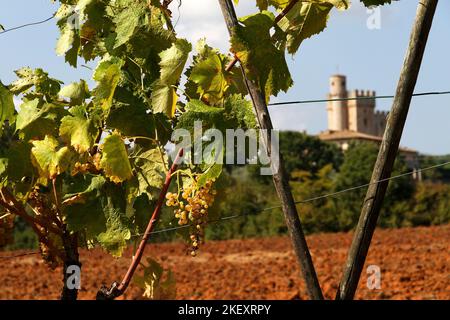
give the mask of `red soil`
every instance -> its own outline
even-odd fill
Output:
[[[197,257],[193,258],[185,254],[184,245],[180,243],[153,244],[148,247],[146,253],[174,271],[177,282],[177,298],[184,299],[307,299],[304,285],[301,280],[299,268],[295,258],[288,237],[259,239],[219,241],[210,241],[202,247]],[[420,228],[407,228],[396,230],[377,230],[375,234],[356,297],[360,299],[450,299],[450,225],[445,226]],[[0,276],[0,299],[57,299],[62,282],[61,269],[50,271],[37,255],[1,261]],[[334,297],[352,235],[347,233],[321,234],[309,236],[308,241],[325,296],[329,299]],[[127,252],[122,259],[114,259],[98,249],[89,252],[85,250],[81,252],[82,266],[82,288],[80,292],[80,299],[93,299],[98,289],[103,284],[109,285],[114,281],[119,281],[127,269],[131,253]],[[366,285],[368,275],[365,271],[368,265],[378,265],[381,269],[381,290],[369,290]],[[140,290],[132,285],[123,298],[130,299],[139,297]],[[0,257],[18,253],[2,252]]]

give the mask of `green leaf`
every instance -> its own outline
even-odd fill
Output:
[[[111,109],[109,116],[106,122],[107,126],[118,130],[124,135],[128,137],[133,137],[140,136],[144,137],[155,138],[155,122],[153,116],[147,113],[146,105],[140,104],[133,105],[124,105]],[[143,142],[140,139],[139,142]]]
[[[79,38],[76,33],[74,27],[67,23],[64,26],[61,30],[60,36],[57,42],[55,50],[57,55],[62,56],[66,55],[67,52],[74,47],[78,47],[77,46],[76,42],[78,41],[79,43]],[[68,61],[70,65],[76,67],[76,55],[75,57],[75,61],[72,59],[66,59],[67,63]]]
[[[21,181],[23,177],[31,177],[33,173],[33,167],[31,161],[31,146],[28,142],[20,141],[15,141],[3,152],[0,151],[0,157],[4,159],[4,164],[7,165],[5,173],[9,181],[13,181],[17,183]]]
[[[101,190],[106,182],[105,178],[103,176],[99,175],[86,174],[86,175],[78,174],[75,176],[69,176],[64,180],[65,184],[63,190],[63,202],[76,196],[85,200],[89,199],[94,200],[101,196]]]
[[[66,179],[62,191],[73,197],[80,196],[80,201],[67,201],[71,199],[69,198],[63,201],[63,211],[66,217],[69,230],[74,231],[84,231],[88,240],[97,242],[108,251],[117,257],[121,255],[123,250],[127,247],[127,242],[131,236],[130,221],[126,215],[126,204],[125,195],[122,187],[106,182],[104,178],[100,176],[88,175],[84,176],[79,175]]]
[[[174,116],[177,96],[174,88],[178,83],[182,73],[189,54],[192,48],[190,43],[183,39],[178,39],[169,49],[162,51],[159,55],[161,59],[160,64],[160,78],[153,84],[152,101],[153,112],[164,112],[171,118]]]
[[[68,111],[72,114],[70,116],[66,116],[61,119],[61,125],[59,131],[59,133],[63,140],[70,144],[77,152],[82,153],[86,152],[92,147],[97,136],[98,135],[99,119],[96,121],[88,117],[85,106],[75,106]]]
[[[340,0],[323,0],[319,2],[297,2],[292,9],[282,18],[278,24],[283,31],[287,33],[286,45],[289,53],[294,54],[304,40],[323,31],[326,27],[330,12],[333,7],[340,9],[347,9],[349,5],[348,1]]]
[[[10,86],[10,90],[13,94],[17,95],[21,93],[26,93],[26,97],[30,100],[35,98],[37,96],[39,97],[44,96],[47,98],[52,98],[57,97],[57,95],[60,90],[62,82],[58,80],[49,77],[48,74],[39,68],[33,70],[27,67],[15,71],[15,72],[19,79],[13,82]],[[34,88],[34,93],[27,93],[33,86]]]
[[[197,181],[198,187],[203,187],[206,183],[209,180],[216,179],[220,176],[222,172],[223,164],[219,163],[215,163],[211,165],[205,170]]]
[[[0,81],[0,135],[1,137],[4,122],[7,121],[12,122],[14,118],[15,108],[13,99],[13,95]]]
[[[88,174],[86,175],[78,174],[75,176],[66,176],[63,181],[62,198],[62,210],[65,216],[69,230],[76,232],[85,230],[87,234],[87,239],[92,239],[106,230],[106,220],[102,205],[103,190],[106,183],[105,178],[99,175],[94,175]]]
[[[226,109],[227,118],[229,118],[232,123],[230,124],[230,128],[256,129],[258,126],[255,115],[253,109],[253,105],[250,101],[245,99],[239,94],[234,94],[226,98],[224,105],[225,111]]]
[[[50,136],[46,136],[44,140],[36,141],[32,141],[33,147],[31,151],[32,155],[32,160],[33,164],[39,171],[42,176],[52,179],[59,175],[68,169],[70,165],[73,155],[70,150],[66,147],[59,148],[59,143],[54,137]]]
[[[189,78],[198,85],[197,91],[200,95],[201,99],[210,103],[214,104],[222,100],[229,85],[226,76],[225,68],[226,66],[225,61],[216,53],[212,53],[209,57],[195,65],[192,70]]]
[[[117,26],[115,31],[117,35],[115,40],[114,49],[128,42],[135,33],[138,27],[146,22],[144,18],[147,10],[145,3],[135,3],[135,2],[126,7],[115,16],[113,21]]]
[[[278,48],[271,36],[270,31],[274,23],[274,18],[273,14],[267,11],[240,18],[242,25],[237,26],[233,31],[233,35],[231,39],[231,49],[240,60],[249,79],[256,82],[268,102],[271,95],[277,95],[279,91],[287,91],[293,84],[286,61],[283,48]]]
[[[138,286],[143,290],[143,297],[149,299],[153,300],[172,299],[176,299],[176,284],[175,279],[171,270],[165,271],[160,264],[159,264],[154,260],[150,258],[147,258],[147,265],[144,265],[144,272],[143,276],[135,276],[134,283]]]
[[[161,81],[157,81],[153,84],[152,89],[153,89],[151,98],[152,102],[153,112],[158,113],[163,113],[167,114],[171,119],[174,115],[176,110],[176,105],[178,98],[174,87],[170,85],[166,85],[160,82]]]
[[[128,154],[124,143],[120,135],[116,134],[112,134],[105,138],[104,142],[102,146],[102,157],[100,163],[101,168],[104,169],[105,175],[112,181],[116,183],[120,183],[133,177],[131,166],[128,158]]]
[[[98,242],[109,252],[116,257],[120,257],[123,251],[127,246],[127,242],[131,237],[130,222],[126,215],[125,209],[126,207],[126,202],[122,188],[112,185],[107,185],[106,191],[106,195],[102,198],[101,202],[106,221],[106,230],[98,235],[97,238]]]
[[[105,111],[109,110],[112,104],[113,99],[116,88],[120,80],[121,74],[121,68],[123,65],[123,61],[118,58],[113,57],[102,60],[98,65],[94,72],[93,78],[97,82],[97,86],[94,90],[95,100]]]
[[[139,193],[147,193],[151,199],[154,197],[155,189],[160,189],[164,183],[166,172],[165,163],[167,163],[167,158],[164,156],[164,163],[161,152],[156,148],[140,152],[138,152],[134,157],[134,161],[133,166],[136,170],[138,179],[139,187]]]
[[[56,135],[58,131],[59,122],[61,118],[69,113],[63,107],[52,104],[40,104],[38,99],[24,102],[20,107],[16,120],[16,130],[19,130],[20,138],[21,136],[24,140],[37,139],[43,139],[47,135]]]
[[[194,130],[194,121],[202,121],[202,129],[215,128],[222,129],[226,129],[227,125],[224,119],[224,108],[216,107],[209,106],[201,101],[197,100],[190,100],[185,107],[186,111],[179,117],[176,129],[184,128],[192,133]]]
[[[85,100],[86,99],[90,97],[90,93],[86,81],[82,80],[78,83],[75,82],[63,87],[60,91],[59,94],[60,96],[68,98],[71,100],[70,103],[72,105],[81,105]]]
[[[172,85],[176,84],[179,80],[181,76],[185,64],[192,47],[190,43],[184,39],[177,39],[177,41],[168,49],[161,52],[160,55],[161,60],[159,64],[161,68],[160,74],[160,78],[161,82],[168,85]]]

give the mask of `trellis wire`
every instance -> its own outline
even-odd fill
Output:
[[[326,198],[337,196],[347,192],[354,191],[360,189],[365,188],[373,184],[377,184],[382,182],[396,179],[407,176],[412,175],[416,173],[427,171],[448,165],[450,165],[450,161],[415,170],[411,171],[374,182],[352,187],[334,192],[325,194],[318,196],[302,200],[295,201],[296,204],[302,204],[311,202]],[[256,212],[252,213],[238,214],[219,218],[214,220],[208,221],[208,224],[213,224],[220,223],[239,218],[249,216],[255,216],[268,211],[282,208],[278,205],[264,208]],[[176,231],[182,229],[188,228],[194,226],[191,224],[187,225],[172,227],[156,230],[149,234],[158,234]],[[16,255],[10,256],[0,256],[0,260],[6,260],[24,256],[38,254],[39,251],[24,253]],[[136,234],[131,237],[139,237],[144,234]]]
[[[25,24],[10,28],[4,30],[0,32],[0,35],[13,31],[21,29],[26,27],[33,26],[37,25],[42,24],[51,20],[55,17],[56,13],[51,16],[43,20],[35,22],[33,22]]]

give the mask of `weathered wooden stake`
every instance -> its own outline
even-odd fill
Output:
[[[286,222],[292,241],[295,253],[299,262],[306,285],[308,293],[311,299],[322,300],[323,296],[317,277],[303,231],[294,200],[290,188],[288,179],[284,169],[282,158],[280,154],[278,164],[272,163],[273,181],[281,202]],[[251,81],[247,78],[242,65],[240,66],[243,73],[245,82],[250,96],[252,100],[256,115],[261,129],[266,129],[268,133],[264,140],[267,154],[271,158],[272,151],[271,134],[273,127],[264,96],[256,84]],[[232,35],[234,28],[239,24],[231,0],[218,0],[230,35]],[[278,153],[278,150],[273,151]]]
[[[419,0],[416,18],[412,31],[408,48],[398,84],[395,98],[388,119],[387,124],[377,158],[371,180],[363,205],[359,221],[357,226],[345,267],[343,276],[339,285],[336,300],[353,299],[365,261],[376,225],[382,204],[388,185],[388,181],[376,182],[390,177],[399,146],[401,137],[419,72],[429,33],[432,23],[438,0]]]

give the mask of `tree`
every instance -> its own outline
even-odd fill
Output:
[[[319,171],[326,165],[331,164],[331,168],[337,171],[342,163],[343,159],[343,152],[334,144],[322,141],[318,137],[312,136],[302,132],[288,131],[280,131],[279,136],[280,153],[283,157],[286,171],[290,173],[290,179],[295,179],[294,174],[295,171],[305,171],[310,173],[312,178],[316,177]],[[249,169],[254,177],[267,181],[269,177],[259,175],[260,166],[250,166]]]
[[[335,185],[336,191],[342,190],[366,184],[370,181],[372,170],[378,154],[378,144],[370,142],[358,142],[351,144],[344,156],[344,161],[337,176]],[[389,225],[394,226],[399,225],[396,220],[399,216],[395,210],[396,204],[401,201],[409,200],[413,193],[414,189],[414,185],[410,177],[403,177],[390,181],[381,216],[380,225],[385,226]],[[339,221],[340,229],[348,230],[355,226],[365,194],[366,188],[361,188],[343,194],[335,200],[337,208],[339,211]],[[393,176],[406,172],[407,168],[405,162],[399,156],[394,166]]]

